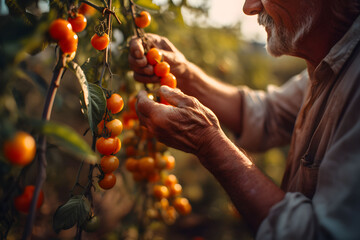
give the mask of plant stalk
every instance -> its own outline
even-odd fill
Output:
[[[38,173],[36,181],[34,193],[29,212],[28,216],[27,216],[25,228],[22,239],[25,240],[30,240],[36,214],[36,204],[41,190],[46,178],[46,169],[47,165],[46,154],[46,138],[44,135],[40,135],[38,141],[38,146],[37,151],[36,158],[38,165]],[[49,121],[51,114],[53,105],[57,90],[60,84],[61,79],[65,70],[66,60],[62,55],[60,55],[56,66],[54,70],[53,75],[47,94],[44,107],[43,109],[42,120]]]

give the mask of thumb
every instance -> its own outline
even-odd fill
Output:
[[[194,98],[185,94],[182,92],[177,88],[171,88],[165,85],[162,85],[160,88],[160,97],[163,97],[168,103],[172,105],[180,108],[183,107],[193,107],[194,105]]]

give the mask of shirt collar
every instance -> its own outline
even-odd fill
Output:
[[[360,17],[359,15],[350,28],[342,38],[333,46],[328,54],[319,65],[315,72],[324,72],[324,66],[329,67],[336,76],[339,73],[344,64],[348,59],[356,46],[360,40]]]

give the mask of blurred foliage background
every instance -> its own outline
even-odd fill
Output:
[[[264,44],[245,41],[240,33],[241,22],[226,27],[218,28],[196,24],[196,17],[206,17],[208,7],[205,3],[192,5],[186,1],[166,0],[155,6],[150,0],[140,0],[135,2],[149,11],[153,17],[151,25],[145,30],[168,37],[181,52],[191,61],[219,80],[235,85],[247,85],[252,88],[265,90],[268,84],[280,85],[293,75],[299,73],[305,66],[303,61],[289,57],[274,58],[267,55]],[[15,129],[32,130],[31,119],[40,119],[46,92],[56,60],[55,44],[50,42],[46,32],[51,21],[64,13],[56,9],[63,1],[11,1],[1,1],[0,30],[0,144]],[[253,235],[239,214],[235,211],[226,194],[214,179],[198,162],[194,156],[170,149],[176,160],[175,173],[183,187],[184,195],[189,198],[193,208],[191,216],[181,217],[170,227],[155,221],[150,227],[155,231],[150,239],[205,239],[210,240],[253,239]],[[74,183],[77,169],[81,163],[77,157],[50,142],[47,154],[48,158],[47,178],[44,189],[46,202],[38,214],[33,239],[71,239],[74,235],[74,229],[63,231],[57,236],[51,228],[52,216],[58,205],[66,201]],[[127,214],[133,202],[132,192],[126,191],[134,184],[121,166],[118,172],[119,184],[113,189],[107,192],[95,191],[95,210],[102,220],[102,228],[94,234],[85,234],[84,239],[136,239],[136,223],[132,222]],[[114,1],[113,5],[123,25],[113,22],[113,31],[110,66],[114,75],[105,77],[109,80],[106,87],[117,91],[126,99],[143,86],[135,83],[128,68],[126,42],[133,34],[132,26],[122,7],[126,0]],[[82,135],[89,126],[80,109],[79,97],[80,87],[72,73],[67,70],[60,86],[53,111],[52,120],[69,126]],[[264,153],[249,153],[257,164],[276,184],[280,184],[284,169],[287,147],[268,150]],[[81,65],[91,58],[90,69],[101,61],[98,53],[90,44],[90,39],[94,32],[93,28],[89,27],[79,35],[79,47],[74,61]],[[21,170],[10,166],[1,155],[0,198]],[[9,239],[18,239],[26,217],[19,214],[9,234]],[[185,9],[192,12],[192,25],[186,25],[181,12]],[[92,26],[102,18],[98,13],[88,19],[88,26]],[[33,182],[36,175],[36,169],[23,178],[23,182]],[[91,144],[91,136],[88,134],[83,137]],[[93,79],[97,79],[99,72],[92,72]],[[231,132],[224,129],[231,139],[235,139]],[[120,152],[119,159],[124,158],[124,153]],[[101,0],[92,2],[101,5]],[[80,177],[86,179],[86,173]]]

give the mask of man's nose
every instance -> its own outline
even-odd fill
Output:
[[[263,10],[263,6],[261,2],[261,0],[245,0],[245,2],[243,8],[243,12],[247,15],[254,15],[258,14]]]

